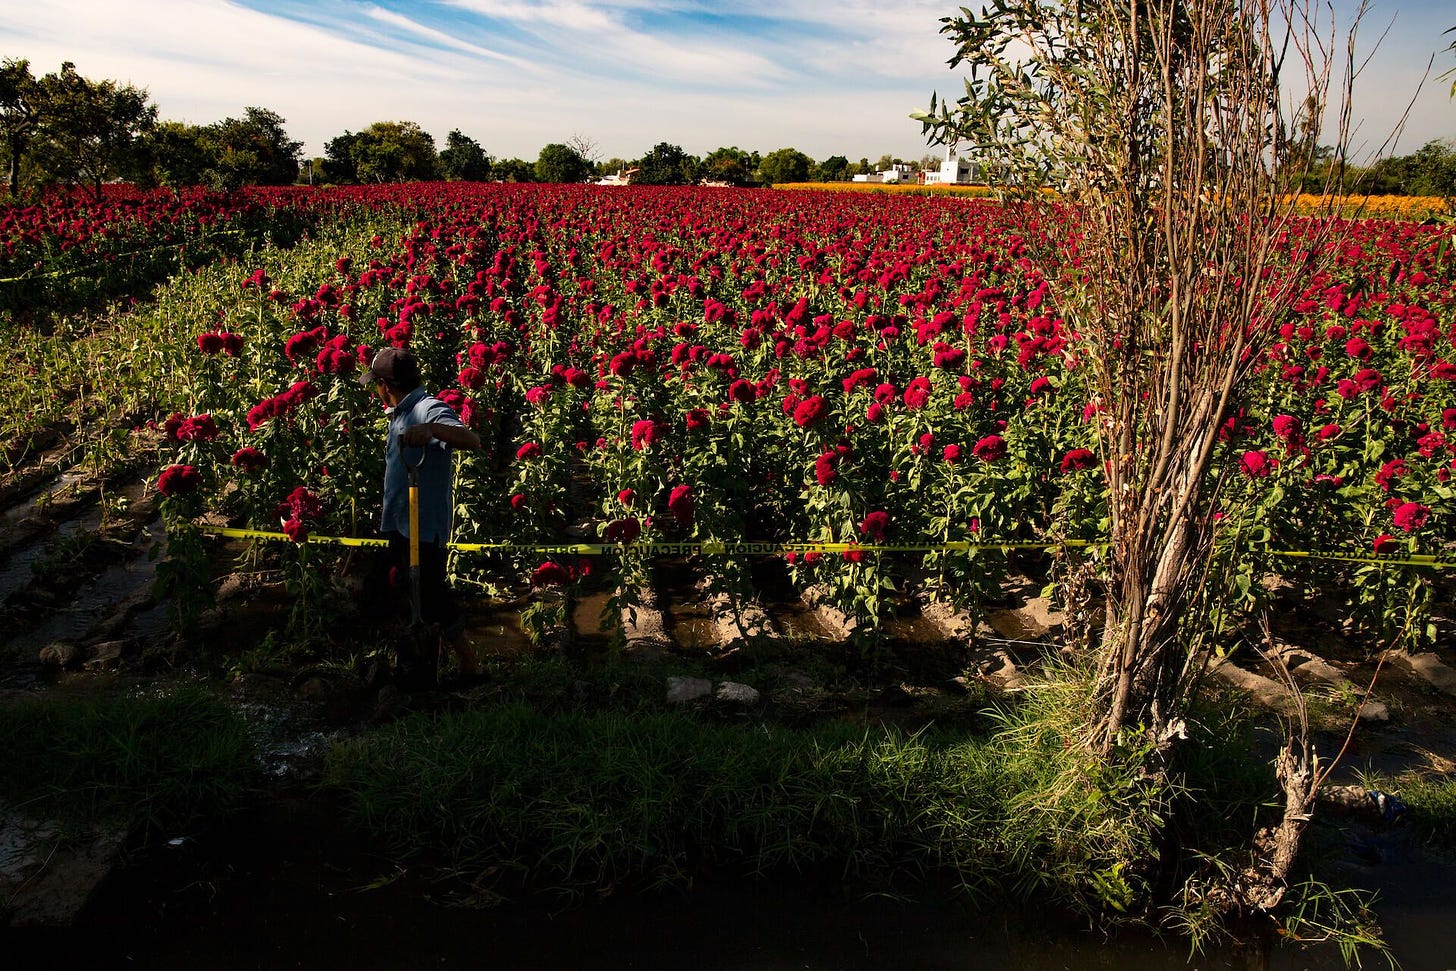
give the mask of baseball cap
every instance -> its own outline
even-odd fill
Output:
[[[376,354],[369,368],[360,375],[360,383],[366,385],[382,380],[394,387],[411,391],[421,383],[421,377],[419,367],[415,357],[408,349],[391,347],[386,347]]]

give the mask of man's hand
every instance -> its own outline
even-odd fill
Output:
[[[433,423],[423,423],[407,428],[401,435],[402,444],[409,447],[418,447],[428,445],[435,437],[433,430]]]

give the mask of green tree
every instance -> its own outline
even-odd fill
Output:
[[[1357,176],[1356,183],[1360,191],[1371,194],[1449,197],[1456,196],[1456,151],[1448,141],[1432,140],[1411,155],[1390,157],[1379,160]]]
[[[204,127],[174,121],[157,123],[140,141],[141,169],[137,181],[176,188],[204,183],[212,157]]]
[[[735,147],[719,147],[704,158],[701,165],[703,176],[713,181],[726,183],[737,186],[744,185],[750,180],[757,165],[749,153]]]
[[[372,183],[431,180],[439,177],[439,160],[432,137],[413,121],[380,121],[357,133],[345,132],[326,143],[327,175],[330,181]]]
[[[493,163],[492,170],[493,177],[505,182],[528,183],[535,181],[536,168],[534,164],[518,157],[513,157]]]
[[[651,185],[684,185],[696,182],[699,161],[696,157],[689,155],[679,146],[663,142],[658,144],[636,163],[639,170],[632,180],[634,184]]]
[[[99,201],[102,183],[128,168],[135,168],[138,138],[155,123],[157,108],[149,103],[147,90],[109,80],[94,82],[80,75],[72,62],[65,62],[58,73],[46,74],[38,83],[41,122],[38,132],[39,163],[43,176],[57,181],[89,185]]]
[[[576,149],[564,144],[552,143],[543,147],[535,164],[535,181],[546,183],[581,183],[594,171],[592,165]]]
[[[325,150],[323,174],[326,181],[336,184],[344,184],[357,182],[357,165],[354,159],[354,146],[360,136],[347,130],[325,143]]]
[[[28,60],[6,59],[0,66],[0,138],[6,159],[8,195],[13,199],[18,195],[21,166],[33,135],[40,121],[40,92],[38,84],[31,72]]]
[[[770,153],[763,157],[758,167],[759,180],[767,185],[786,183],[803,182],[808,180],[813,160],[803,153],[793,148],[786,147]]]
[[[491,161],[480,144],[475,140],[456,129],[447,134],[446,147],[439,153],[439,167],[442,173],[447,179],[461,181],[487,181],[491,176]]]
[[[204,142],[211,157],[205,179],[214,187],[229,190],[248,184],[277,185],[293,184],[297,179],[303,143],[289,139],[284,128],[285,120],[275,112],[261,107],[247,107],[243,118],[228,118],[202,129]]]
[[[823,182],[836,181],[842,181],[848,177],[850,164],[845,156],[835,155],[825,159],[816,165],[813,173],[815,180]]]

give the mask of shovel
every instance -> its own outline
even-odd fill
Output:
[[[431,667],[430,681],[434,682],[438,675],[438,645],[430,643],[422,616],[421,567],[419,513],[419,468],[425,457],[425,448],[420,448],[420,459],[412,464],[407,462],[408,482],[409,563],[408,570],[410,613],[410,628],[405,640],[414,666],[421,665],[424,659],[432,657],[435,662]]]

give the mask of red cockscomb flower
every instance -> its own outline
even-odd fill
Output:
[[[1410,532],[1420,529],[1428,522],[1431,510],[1426,506],[1419,503],[1406,501],[1394,510],[1393,515],[1394,524],[1406,532]]]
[[[1251,478],[1263,478],[1268,476],[1274,469],[1276,462],[1263,451],[1259,450],[1247,450],[1242,456],[1240,465],[1243,473]]]
[[[1085,448],[1077,448],[1069,451],[1064,455],[1060,465],[1061,474],[1066,474],[1094,467],[1096,463],[1095,453]]]
[[[980,438],[972,448],[973,455],[984,462],[994,462],[1004,457],[1007,453],[1007,445],[1001,436],[993,434]]]
[[[889,516],[887,512],[876,510],[867,514],[860,526],[860,532],[874,542],[883,542],[889,523]]]
[[[671,490],[667,505],[669,511],[681,526],[688,526],[692,522],[694,510],[694,502],[690,485],[683,484],[676,486]]]
[[[267,456],[259,450],[251,446],[245,446],[234,453],[230,460],[232,465],[246,474],[256,474],[266,468],[269,462]]]
[[[162,495],[170,497],[193,493],[201,487],[202,481],[200,474],[196,468],[190,465],[173,465],[162,471],[157,480],[157,489]]]

